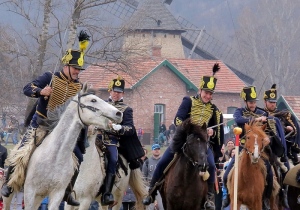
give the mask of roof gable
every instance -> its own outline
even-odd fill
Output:
[[[289,109],[297,118],[299,122],[300,120],[300,96],[280,96],[277,102],[278,107],[279,106],[283,106],[280,104],[283,103],[287,109]]]
[[[218,79],[215,92],[224,93],[240,93],[241,90],[245,85],[242,80],[237,77],[222,61],[216,60],[200,60],[178,59],[167,59],[157,58],[156,60],[152,59],[138,59],[128,62],[131,66],[126,66],[114,63],[100,63],[96,66],[90,66],[78,76],[81,82],[87,82],[92,85],[92,87],[99,89],[107,89],[109,82],[119,74],[123,76],[126,82],[125,89],[131,89],[138,86],[148,77],[152,75],[152,73],[164,66],[166,67],[179,77],[186,85],[188,89],[196,90],[199,85],[201,77],[205,75],[212,75],[212,67],[217,61],[220,65],[221,69],[215,76]]]
[[[152,74],[163,66],[167,67],[168,68],[176,75],[186,84],[187,88],[187,89],[191,90],[198,91],[198,88],[188,79],[179,71],[176,68],[176,67],[171,64],[168,60],[164,60],[157,66],[153,69],[139,81],[134,85],[131,87],[134,88],[138,86],[147,78]]]
[[[126,25],[128,28],[136,30],[175,30],[184,32],[184,29],[183,29],[175,18],[162,2],[161,0],[145,0],[145,2],[141,4],[132,16]]]

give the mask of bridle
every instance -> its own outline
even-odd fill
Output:
[[[82,120],[79,109],[81,109],[83,113],[83,108],[86,108],[94,112],[99,112],[100,115],[98,116],[102,116],[103,114],[103,112],[99,110],[99,109],[92,106],[88,106],[80,102],[81,98],[88,95],[93,95],[93,93],[90,93],[88,92],[81,95],[79,91],[78,96],[78,101],[72,99],[72,101],[77,103],[78,104],[77,108],[78,106],[78,115],[81,122],[84,126],[89,126],[85,124]]]
[[[254,147],[257,147],[258,149],[258,144],[256,138],[257,140],[258,135],[255,133],[250,129],[251,130],[246,131],[248,132],[242,137],[247,137],[247,135],[249,132],[253,132],[256,139],[255,140]],[[243,148],[243,149],[247,155],[252,156],[253,156],[255,151],[254,152],[250,152],[244,145]],[[258,155],[257,160],[262,156],[260,155],[264,150],[265,147],[263,146]],[[257,162],[256,160],[255,164]]]
[[[182,149],[184,155],[189,161],[190,163],[191,161],[192,165],[201,169],[201,172],[205,172],[207,170],[208,166],[208,165],[205,164],[205,160],[203,165],[201,164],[198,163],[200,162],[193,160],[193,158],[189,157],[189,156],[186,152],[187,147],[186,145],[188,140],[183,144]],[[188,135],[186,139],[189,139],[190,135],[191,136],[195,134],[191,134],[189,135]],[[197,141],[201,141],[201,140],[198,136]],[[207,157],[207,154],[206,155]]]

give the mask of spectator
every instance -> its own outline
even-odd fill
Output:
[[[143,137],[144,132],[142,128],[139,128],[137,133],[138,137],[138,138],[142,143]]]
[[[129,185],[125,193],[124,192],[124,196],[122,202],[122,209],[125,210],[134,210],[135,208],[136,198],[130,186]]]
[[[172,123],[169,127],[170,133],[175,133],[176,129],[176,127],[174,123]]]
[[[7,159],[7,149],[3,146],[2,146],[0,142],[0,167],[3,168],[4,168],[6,157]]]
[[[225,152],[224,154],[227,160],[230,159],[231,155],[230,153],[233,148],[235,147],[234,142],[234,140],[232,139],[228,139],[225,145]]]
[[[166,138],[165,132],[166,130],[166,127],[164,123],[162,121],[161,124],[159,128],[159,131],[158,142],[155,142],[161,145],[162,147],[167,139]]]
[[[148,184],[149,185],[153,175],[155,169],[157,164],[161,157],[160,154],[160,145],[158,144],[153,144],[152,147],[152,156],[144,162],[142,171],[144,178],[145,176],[146,181]],[[157,209],[162,210],[163,208],[162,202],[161,195],[158,193],[155,198],[157,202],[150,204],[148,209],[151,210]]]
[[[6,112],[2,112],[2,128],[5,128],[6,126],[6,115],[7,113]]]
[[[15,116],[13,116],[15,115],[11,116],[11,118],[7,128],[7,135],[5,143],[6,146],[8,142],[9,137],[10,138],[12,139],[12,142],[15,146],[18,142],[19,128],[19,123]]]

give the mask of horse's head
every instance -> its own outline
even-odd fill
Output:
[[[96,96],[93,91],[87,91],[87,85],[85,84],[79,94],[75,97],[73,101],[77,102],[78,106],[78,114],[81,121],[84,125],[95,125],[99,128],[104,129],[109,129],[109,123],[111,122],[120,123],[122,120],[123,114],[118,109]]]
[[[250,124],[245,124],[245,130],[246,134],[245,135],[246,141],[244,146],[245,152],[251,156],[251,162],[253,163],[257,163],[263,151],[265,146],[267,146],[270,142],[269,138],[265,132],[264,131],[266,128],[267,124],[261,125],[254,122],[250,122]]]
[[[208,167],[207,156],[207,132],[206,128],[207,128],[205,124],[201,126],[193,124],[192,123],[189,119],[185,121],[184,121],[179,132],[184,130],[185,134],[185,139],[186,139],[182,149],[183,154],[188,158],[190,164],[197,167],[201,171],[199,172],[204,172],[206,171]]]

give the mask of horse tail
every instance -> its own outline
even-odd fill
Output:
[[[137,207],[136,205],[137,210],[141,209],[145,209],[144,208],[142,204],[142,200],[148,193],[146,187],[146,183],[144,182],[141,170],[138,167],[137,169],[131,170],[130,175],[129,181],[129,185],[130,185],[132,190],[136,197],[137,203]]]
[[[19,148],[21,144],[21,140],[12,150],[9,156],[5,162],[9,165],[14,166],[14,169],[10,176],[10,178],[8,184],[10,186],[16,191],[19,192],[22,188],[24,184],[26,176],[26,171],[31,155],[35,149],[37,147],[34,145],[34,141],[31,141],[25,144],[23,147]]]

